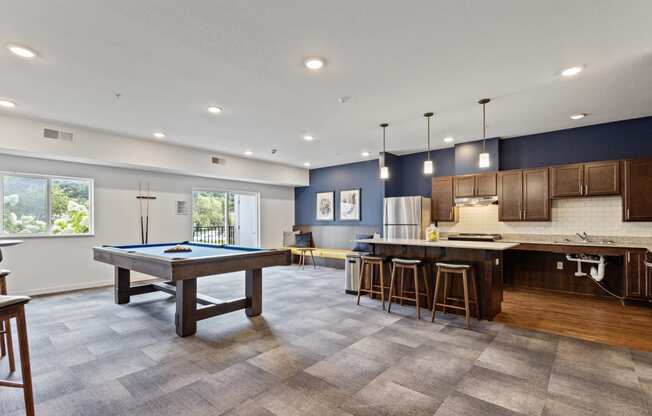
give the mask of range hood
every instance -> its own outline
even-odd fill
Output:
[[[475,197],[455,198],[454,203],[455,201],[455,206],[460,207],[480,207],[498,203],[498,196],[485,196],[483,197]]]

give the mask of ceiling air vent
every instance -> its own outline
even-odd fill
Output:
[[[222,165],[226,164],[226,159],[221,158],[217,157],[212,157],[211,160],[212,164],[218,165]]]
[[[67,132],[46,128],[44,128],[43,133],[43,137],[47,139],[59,140],[71,142],[73,141],[73,132]]]

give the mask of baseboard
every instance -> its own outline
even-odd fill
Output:
[[[114,279],[101,281],[90,283],[83,283],[71,285],[58,286],[54,287],[31,290],[19,292],[12,292],[11,295],[32,296],[42,296],[75,291],[105,287],[109,287],[114,285]],[[151,280],[157,280],[150,278],[143,278],[141,279],[132,279],[131,283],[139,283]]]

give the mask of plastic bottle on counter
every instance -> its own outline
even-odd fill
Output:
[[[439,239],[439,229],[433,224],[431,224],[427,227],[426,232],[426,240],[429,241],[438,241]]]

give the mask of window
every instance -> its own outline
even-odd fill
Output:
[[[52,236],[75,235],[90,235],[93,231],[93,181],[89,179],[70,178],[24,174],[6,174],[0,173],[0,193],[2,197],[2,222],[0,226],[0,236]]]

